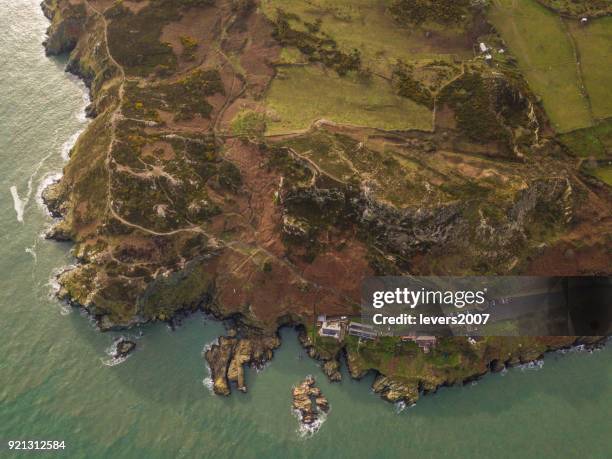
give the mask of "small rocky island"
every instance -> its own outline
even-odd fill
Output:
[[[117,359],[121,359],[125,358],[135,350],[136,346],[136,342],[123,338],[119,338],[114,344],[113,349],[114,347],[113,358]]]
[[[308,375],[299,385],[293,387],[292,396],[293,398],[292,407],[298,414],[301,425],[307,428],[312,428],[316,429],[320,426],[321,420],[321,415],[329,412],[329,404],[327,399],[321,392],[320,388],[315,386],[315,379],[312,375]]]

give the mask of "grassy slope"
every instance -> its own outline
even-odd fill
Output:
[[[465,32],[457,29],[432,25],[429,29],[438,29],[434,31],[444,42],[444,46],[434,39],[426,38],[423,30],[415,28],[400,28],[387,11],[387,7],[390,2],[386,0],[312,0],[308,2],[301,0],[262,0],[263,11],[273,18],[277,7],[297,14],[307,21],[322,20],[322,31],[333,37],[341,47],[349,50],[355,48],[359,49],[366,64],[379,71],[386,72],[395,59],[400,58],[406,61],[425,58],[444,59],[453,56],[468,58],[472,56],[472,50],[464,38]]]
[[[374,76],[368,84],[347,77],[341,78],[332,71],[325,71],[313,66],[306,67],[290,67],[281,70],[282,74],[273,81],[267,96],[267,104],[278,116],[280,120],[268,122],[270,134],[306,129],[317,119],[324,118],[339,123],[393,130],[411,129],[432,130],[432,117],[429,109],[410,100],[395,95],[387,81]]]
[[[490,19],[516,56],[520,66],[534,92],[542,98],[544,106],[556,130],[560,132],[565,132],[590,126],[592,122],[587,102],[582,95],[578,86],[578,75],[572,45],[559,18],[532,0],[494,0],[490,13]]]
[[[307,128],[317,118],[326,118],[337,122],[386,129],[412,129],[431,130],[431,111],[409,100],[395,96],[390,86],[384,79],[374,76],[369,84],[347,78],[340,79],[332,72],[325,72],[313,67],[283,69],[282,77],[273,82],[267,98],[267,103],[279,116],[282,120],[269,123],[269,133],[279,133]],[[451,28],[432,25],[428,26],[437,38],[426,38],[424,30],[400,28],[387,12],[388,0],[311,0],[262,0],[262,11],[273,19],[278,8],[297,15],[305,21],[313,22],[318,19],[322,21],[321,30],[333,38],[341,49],[348,51],[356,48],[360,50],[363,66],[383,75],[390,76],[392,66],[399,58],[406,61],[439,59],[449,61],[453,56],[461,58],[471,57],[472,51],[465,39],[465,32]],[[304,61],[294,49],[283,51],[284,62],[291,63]]]
[[[571,32],[575,39],[580,55],[584,82],[591,99],[593,114],[595,118],[604,118],[612,116],[612,92],[610,88],[612,84],[612,66],[609,61],[612,57],[612,16],[591,21],[587,26],[580,26],[577,21],[570,23]]]
[[[595,169],[594,174],[597,177],[605,183],[611,186],[612,186],[612,166],[605,166]]]
[[[603,121],[592,127],[578,130],[560,136],[561,142],[567,146],[573,154],[579,157],[601,159],[612,156],[612,118]]]

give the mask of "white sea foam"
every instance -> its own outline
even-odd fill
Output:
[[[23,224],[23,217],[26,203],[28,202],[20,198],[16,186],[11,186],[10,191],[13,199],[14,207],[17,216],[17,220]]]
[[[70,153],[72,149],[75,145],[79,137],[84,131],[84,129],[80,129],[80,130],[76,132],[68,139],[64,142],[61,148],[61,156],[64,161],[68,161],[70,157]]]
[[[53,152],[51,152],[41,159],[30,176],[27,183],[27,190],[26,194],[22,199],[19,195],[17,187],[14,185],[10,187],[10,191],[13,198],[14,204],[14,208],[16,212],[18,221],[23,223],[23,218],[26,207],[30,200],[32,194],[33,188],[33,183],[34,179],[37,175],[44,163],[49,159]]]
[[[207,377],[203,379],[203,384],[213,395],[214,393],[214,384],[212,378],[213,377]],[[208,371],[210,372],[210,369],[207,364]]]
[[[271,365],[271,361],[266,361],[265,363],[261,364],[256,364],[252,365],[252,366],[258,374],[264,371]]]
[[[85,110],[87,106],[91,103],[91,96],[89,90],[81,78],[73,74],[69,74],[69,79],[79,87],[82,91],[82,99],[83,103],[81,109],[74,115],[80,122],[84,123],[88,121],[86,115]]]
[[[214,395],[214,385],[212,377],[212,371],[208,362],[204,359],[207,372],[208,376],[203,379],[203,385]],[[219,341],[217,338],[203,346],[202,355],[205,356],[206,352],[211,349],[213,345],[218,345]]]
[[[61,287],[58,279],[61,274],[65,272],[76,268],[76,265],[69,265],[54,270],[47,284],[49,288],[49,294],[48,298],[55,304],[59,304],[59,311],[62,316],[65,316],[71,314],[74,308],[66,302],[57,302],[57,295]]]
[[[291,408],[291,410],[294,415],[298,420],[299,424],[298,428],[296,432],[300,438],[309,438],[315,435],[319,431],[321,427],[327,419],[329,412],[331,412],[331,404],[327,413],[321,411],[317,414],[317,418],[312,424],[307,424],[302,422],[302,417],[300,411],[295,409]]]
[[[394,409],[396,414],[398,414],[402,413],[405,409],[415,407],[417,403],[413,403],[409,404],[404,401],[400,401],[395,403],[394,404]]]
[[[51,172],[44,175],[38,186],[35,197],[36,201],[40,208],[44,210],[48,214],[49,214],[48,210],[44,203],[42,199],[42,194],[45,189],[50,185],[58,181],[62,178],[63,174],[60,172]]]
[[[33,247],[29,247],[25,248],[25,252],[30,254],[33,257],[35,265],[37,262],[37,255],[35,250],[35,246],[31,246]]]
[[[528,370],[539,370],[543,368],[544,364],[544,360],[537,360],[520,365],[516,366],[523,371]]]
[[[117,347],[120,342],[134,339],[130,336],[125,336],[121,335],[121,336],[115,338],[109,347],[105,351],[105,352],[109,358],[101,358],[102,363],[106,366],[112,367],[120,364],[127,360],[132,354],[131,352],[126,355],[122,356],[116,356],[117,352]]]

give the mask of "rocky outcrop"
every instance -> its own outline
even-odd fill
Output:
[[[319,420],[321,413],[327,413],[330,407],[327,398],[322,394],[320,389],[315,386],[315,381],[314,377],[309,375],[299,384],[293,388],[292,393],[293,400],[292,405],[293,409],[299,414],[300,422],[305,425],[311,425]]]
[[[84,29],[87,18],[86,8],[84,4],[76,3],[62,3],[61,8],[57,1],[51,0],[45,0],[42,4],[42,8],[45,16],[51,20],[51,24],[47,31],[47,39],[43,42],[47,55],[57,55],[72,51],[75,47]]]
[[[42,192],[41,199],[51,215],[55,218],[61,218],[65,215],[66,211],[65,197],[59,181],[55,181],[46,187]]]
[[[298,332],[298,339],[307,352],[310,357],[322,362],[322,369],[323,371],[331,382],[336,382],[341,381],[342,377],[340,370],[340,364],[339,359],[342,346],[340,342],[335,350],[331,349],[323,350],[315,346],[309,334],[301,327]]]
[[[372,388],[376,393],[380,394],[382,398],[391,402],[404,401],[411,404],[416,402],[419,396],[418,384],[412,383],[402,382],[383,375],[379,375],[372,384]]]
[[[505,354],[504,359],[500,356],[484,362],[474,362],[472,368],[463,368],[460,376],[440,375],[426,379],[422,379],[422,375],[413,375],[409,378],[393,375],[378,374],[372,385],[372,390],[386,400],[390,402],[403,402],[409,404],[416,403],[421,394],[434,393],[442,386],[450,386],[458,384],[466,384],[479,379],[490,372],[500,372],[513,366],[530,364],[544,358],[545,352],[557,351],[577,346],[584,346],[589,349],[598,347],[606,341],[607,337],[549,337],[548,344],[531,347],[522,345],[518,343],[514,352],[509,355]],[[348,356],[349,370],[352,377],[362,377],[365,373],[364,368],[350,367],[352,359]]]
[[[262,365],[273,358],[273,350],[280,346],[280,339],[276,336],[256,336],[247,338],[229,337],[220,337],[218,343],[211,346],[205,353],[205,358],[210,367],[214,393],[221,395],[229,395],[231,391],[231,383],[235,384],[238,390],[247,392],[244,375],[244,366],[249,365],[255,367]]]
[[[53,240],[60,242],[68,242],[73,240],[72,232],[70,226],[63,220],[58,222],[52,226],[45,232],[44,236],[46,239]]]
[[[425,250],[435,245],[442,245],[463,231],[457,229],[461,222],[462,204],[450,204],[434,208],[411,208],[400,210],[377,201],[366,192],[362,197],[354,202],[355,207],[359,209],[359,223],[375,237],[376,245],[387,251],[404,257],[408,257],[419,251]]]
[[[216,394],[228,396],[231,392],[227,375],[228,368],[233,355],[233,352],[238,340],[235,338],[220,337],[218,344],[213,344],[205,354],[205,358],[210,367],[213,384],[213,389]]]
[[[121,339],[115,343],[115,351],[113,357],[116,358],[124,358],[128,356],[136,347],[136,343],[133,341],[125,339]]]
[[[326,375],[330,381],[335,382],[341,381],[342,377],[340,370],[340,364],[338,360],[332,359],[334,360],[328,360],[323,363],[322,368],[323,371]]]

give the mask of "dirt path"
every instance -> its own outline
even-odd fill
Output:
[[[217,238],[200,226],[193,224],[167,232],[157,231],[129,221],[118,213],[113,207],[112,176],[113,172],[111,165],[114,161],[112,154],[113,149],[118,141],[116,135],[119,120],[125,119],[121,110],[125,92],[125,82],[130,81],[143,81],[138,78],[128,78],[124,69],[111,54],[108,43],[108,22],[104,14],[108,9],[101,11],[92,5],[88,0],[84,0],[87,7],[102,21],[103,29],[104,47],[110,61],[119,73],[119,85],[117,105],[112,112],[110,120],[110,141],[106,152],[105,167],[107,174],[107,189],[106,212],[125,226],[135,229],[152,236],[168,237],[183,233],[196,233],[204,235],[208,240],[209,247],[214,250],[221,249],[230,250],[244,257],[244,261],[240,262],[237,269],[254,260],[256,254],[262,254],[289,270],[293,278],[303,283],[311,285],[318,290],[331,292],[352,303],[352,300],[334,289],[322,286],[304,277],[297,267],[287,259],[279,257],[257,243],[246,243],[239,240],[226,242]],[[225,112],[246,90],[246,84],[234,95],[235,83],[240,80],[231,61],[223,52],[219,51],[226,64],[230,66],[234,73],[230,91],[213,124],[212,131],[216,131],[223,118]],[[172,131],[166,136],[182,137]],[[308,158],[301,158],[314,165]],[[146,120],[132,120],[139,122],[146,122]]]

